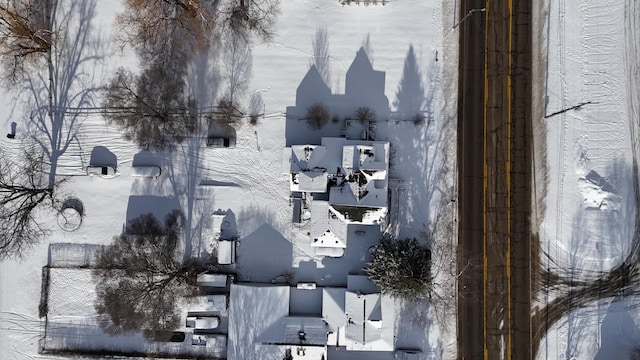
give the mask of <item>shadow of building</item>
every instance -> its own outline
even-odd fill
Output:
[[[357,52],[355,57],[346,74],[344,94],[334,94],[324,81],[315,65],[311,66],[296,90],[296,105],[287,107],[286,142],[287,146],[294,144],[319,144],[322,137],[341,135],[341,131],[345,125],[343,120],[354,118],[354,114],[358,108],[366,107],[374,111],[377,120],[388,119],[390,114],[389,101],[384,93],[385,85],[385,72],[374,70],[365,50],[361,47]],[[317,103],[321,103],[328,109],[333,119],[338,119],[338,121],[331,121],[320,130],[312,130],[304,121],[308,108]]]

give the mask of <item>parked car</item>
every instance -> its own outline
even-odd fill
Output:
[[[416,360],[418,359],[420,354],[422,354],[422,351],[418,349],[397,349],[394,353],[394,358],[397,360]]]
[[[196,330],[214,330],[219,326],[220,322],[220,318],[217,316],[195,316],[191,317],[187,317],[185,326],[189,328],[193,328]]]
[[[131,169],[131,175],[135,177],[151,177],[156,178],[160,176],[162,171],[161,167],[156,165],[134,165]]]
[[[235,147],[235,138],[227,137],[222,137],[210,136],[208,137],[207,138],[207,143],[206,143],[208,147],[228,148],[232,148]]]
[[[117,172],[116,168],[113,166],[102,166],[90,165],[92,166],[87,166],[86,170],[88,175],[114,176]]]

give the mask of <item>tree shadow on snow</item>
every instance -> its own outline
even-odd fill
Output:
[[[393,105],[396,111],[396,119],[405,120],[415,119],[416,115],[421,114],[427,101],[424,88],[422,75],[416,57],[413,46],[410,45],[404,64],[402,77],[396,93]]]
[[[451,124],[456,120],[443,113],[444,106],[439,85],[442,70],[439,63],[432,61],[429,68],[427,81],[428,85],[423,102],[419,100],[423,88],[419,67],[411,46],[405,64],[405,71],[396,96],[396,104],[402,107],[404,113],[412,113],[420,106],[420,111],[426,111],[430,119],[424,122],[404,121],[395,121],[379,124],[379,132],[388,134],[387,140],[392,144],[390,176],[400,181],[390,185],[392,195],[390,206],[392,224],[390,231],[399,237],[421,237],[426,230],[428,235],[432,235],[443,229],[450,233],[450,227],[453,220],[451,200],[454,192],[447,184],[447,178],[453,176],[453,162],[449,157],[452,152],[447,149],[455,145]],[[438,118],[433,118],[437,114],[443,114]]]
[[[47,70],[28,76],[25,89],[30,98],[28,102],[33,111],[29,114],[28,134],[46,154],[50,166],[49,175],[49,185],[55,184],[55,177],[60,157],[73,145],[79,146],[77,151],[82,154],[78,133],[84,117],[83,108],[93,108],[96,94],[100,90],[95,73],[96,65],[104,58],[102,41],[98,35],[100,31],[92,26],[95,15],[96,0],[58,4],[53,10],[51,16],[54,27],[60,31],[51,55],[51,67]]]

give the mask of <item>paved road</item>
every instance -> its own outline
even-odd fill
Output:
[[[531,254],[532,240],[529,227],[531,166],[530,149],[531,119],[531,66],[531,0],[503,0],[488,1],[472,0],[459,3],[461,18],[471,10],[486,8],[485,12],[473,12],[460,26],[459,103],[458,146],[460,212],[458,262],[459,270],[464,271],[459,282],[459,359],[531,359],[530,302],[530,281],[532,270]]]

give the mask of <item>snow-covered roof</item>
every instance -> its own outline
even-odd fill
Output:
[[[338,329],[346,325],[345,304],[345,296],[346,288],[332,288],[326,287],[323,289],[322,308],[322,315],[328,325],[330,330],[334,332],[338,332]]]
[[[229,276],[225,274],[202,273],[197,275],[197,285],[201,286],[214,287],[226,287],[229,279]]]
[[[235,250],[236,242],[232,240],[222,240],[218,241],[217,254],[217,259],[219,264],[226,265],[231,264],[235,262]]]
[[[257,344],[255,347],[256,353],[260,353],[263,357],[263,359],[284,359],[291,355],[287,358],[292,360],[327,359],[326,346],[318,346],[296,345],[287,344],[283,345],[279,344]]]
[[[206,295],[204,296],[197,296],[185,298],[186,305],[184,307],[191,313],[211,312],[215,312],[226,313],[227,309],[227,295]]]
[[[282,165],[284,174],[290,174],[290,191],[317,192],[326,192],[328,182],[325,157],[326,149],[324,146],[312,145],[295,145],[283,149],[283,163]]]
[[[318,193],[322,193],[327,191],[328,178],[326,171],[320,170],[310,170],[291,175],[290,188],[291,191],[297,191]]]
[[[260,360],[272,357],[280,353],[268,346],[260,346],[263,340],[277,338],[276,334],[280,330],[278,326],[284,318],[289,315],[289,286],[276,286],[252,284],[232,284],[230,290],[228,349],[227,360]]]
[[[325,137],[321,139],[322,145],[297,145],[285,148],[283,152],[283,171],[290,175],[290,190],[318,193],[323,193],[329,190],[329,203],[332,209],[341,220],[347,223],[383,224],[387,213],[388,197],[389,143],[384,141],[350,140],[343,138]],[[311,236],[317,240],[328,229],[314,229]],[[333,239],[334,231],[326,233],[327,238]],[[334,186],[328,186],[331,178],[334,182]],[[324,215],[322,215],[321,222],[325,221]]]
[[[326,345],[328,327],[324,320],[319,317],[293,316],[283,317],[274,327],[268,329],[268,333],[261,337],[263,343],[285,344],[289,344],[293,345],[302,344],[314,346],[322,346]]]
[[[394,302],[393,298],[383,295],[378,292],[364,293],[360,290],[367,292],[375,290],[365,276],[350,276],[347,289],[341,288],[323,288],[323,294],[322,315],[328,325],[331,334],[328,338],[328,345],[344,346],[349,350],[393,351],[393,330],[395,321]]]
[[[369,351],[393,351],[395,314],[394,307],[394,299],[389,296],[380,294],[371,294],[365,295],[355,292],[347,291],[345,294],[345,309],[348,319],[345,329],[346,346],[347,350]]]
[[[326,147],[319,145],[295,145],[283,148],[283,173],[295,173],[306,170],[312,170],[315,168],[320,168],[324,166],[325,161]]]
[[[288,349],[295,360],[299,358],[304,359],[326,357],[325,347],[327,339],[328,326],[321,317],[295,316],[289,316],[289,306],[290,286],[275,286],[251,284],[233,284],[231,290],[229,320],[229,341],[227,358],[231,360],[238,359],[251,359],[284,358]]]
[[[343,146],[342,167],[346,170],[384,170],[388,169],[388,152],[389,144],[386,142],[382,143],[378,142],[370,142],[370,144],[355,144],[347,143]]]
[[[311,226],[310,231],[311,245],[317,248],[320,254],[326,254],[330,256],[341,256],[344,251],[328,250],[329,249],[344,249],[347,245],[347,224],[336,216],[335,212],[331,208],[326,200],[313,200],[311,204]]]
[[[379,340],[381,336],[380,332],[382,320],[380,305],[380,294],[370,294],[366,295],[347,291],[345,294],[345,312],[347,316],[346,335],[348,340],[358,344],[365,344],[365,343]]]

